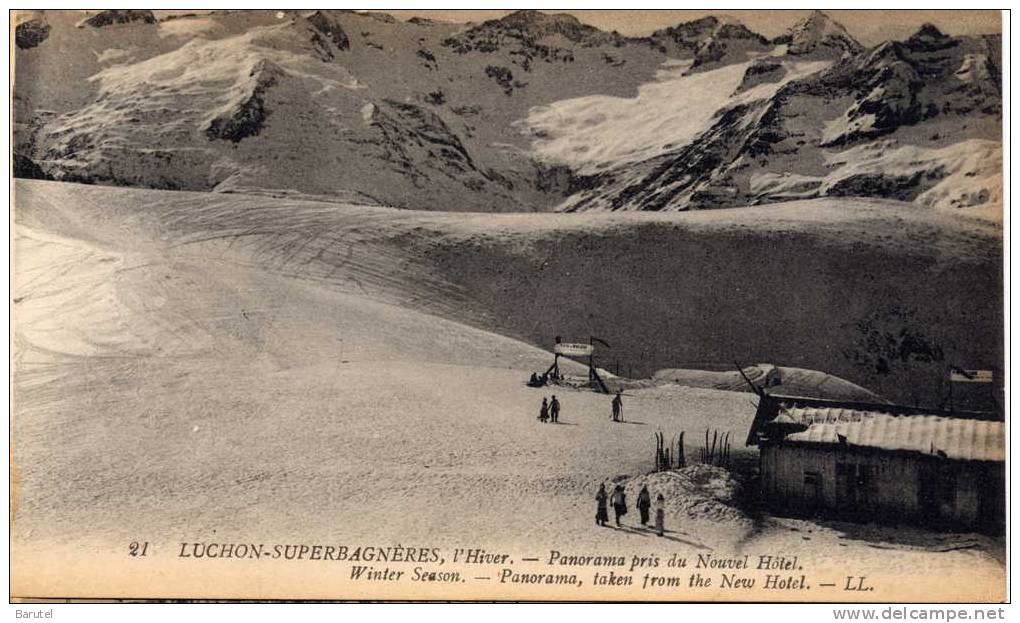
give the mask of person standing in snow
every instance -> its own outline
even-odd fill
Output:
[[[543,398],[541,407],[540,408],[540,413],[538,417],[539,420],[544,423],[549,419],[549,407],[546,398]]]
[[[552,423],[557,423],[559,415],[560,409],[560,404],[555,395],[552,395],[551,402],[549,408]]]
[[[655,523],[657,535],[661,537],[664,535],[664,498],[661,493],[657,495],[655,502]]]
[[[649,519],[649,510],[651,506],[651,501],[650,494],[646,485],[643,485],[639,493],[637,504],[640,514],[640,519],[642,526],[646,526]]]
[[[621,420],[622,412],[622,402],[621,391],[618,391],[616,395],[612,401],[612,421],[617,422]]]
[[[599,526],[605,526],[608,521],[608,512],[607,507],[608,495],[605,488],[605,484],[602,483],[595,497],[597,502],[596,523]]]
[[[627,513],[626,499],[625,495],[624,486],[617,484],[610,500],[614,510],[616,524],[618,527],[621,525],[620,518]]]

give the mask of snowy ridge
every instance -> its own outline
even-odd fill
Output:
[[[523,10],[479,24],[465,26],[343,11],[220,12],[153,22],[148,15],[109,11],[87,17],[105,25],[103,38],[57,14],[35,13],[21,17],[18,71],[34,78],[14,93],[17,175],[115,185],[349,199],[403,208],[478,211],[680,210],[739,206],[831,195],[901,199],[942,208],[977,208],[992,215],[1001,201],[1001,179],[993,169],[1001,157],[1001,36],[951,37],[928,25],[907,39],[865,49],[837,21],[817,10],[785,34],[770,41],[729,18],[705,17],[634,38],[599,30],[568,15]],[[960,156],[976,144],[984,161]],[[924,165],[900,158],[916,151]]]

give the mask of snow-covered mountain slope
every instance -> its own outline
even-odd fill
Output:
[[[1001,202],[1001,66],[999,37],[950,37],[928,26],[908,39],[865,50],[843,27],[818,11],[771,41],[726,18],[707,17],[634,38],[599,30],[568,15],[523,11],[478,24],[461,25],[345,11],[217,12],[158,20],[149,12],[104,11],[90,16],[59,11],[19,14],[15,99],[16,175],[105,184],[326,198],[422,209],[489,211],[582,210],[679,210],[844,195],[910,200],[931,206],[996,208]]]
[[[635,98],[623,98],[598,95],[559,101],[549,106],[533,108],[521,128],[534,136],[533,147],[538,157],[551,162],[568,164],[577,175],[590,175],[604,170],[636,163],[688,145],[708,127],[721,109],[770,97],[787,82],[825,69],[831,63],[824,61],[806,62],[787,60],[781,63],[782,77],[748,87],[747,73],[759,65],[751,61],[690,73],[691,62],[675,61],[664,65],[654,81],[641,86]]]
[[[330,61],[343,50],[340,32],[328,18],[291,16],[278,23],[250,24],[241,32],[210,39],[199,36],[171,51],[134,63],[113,63],[90,78],[97,91],[95,101],[40,128],[34,159],[59,178],[177,189],[234,191],[248,189],[264,189],[401,204],[397,197],[416,195],[424,204],[445,205],[453,196],[466,195],[458,207],[482,209],[470,198],[509,196],[501,179],[477,165],[442,119],[423,105],[362,95],[366,88],[344,66]],[[422,184],[420,180],[441,177],[442,183]]]
[[[975,368],[995,368],[1001,360],[1001,230],[996,224],[962,214],[953,216],[902,202],[834,198],[690,213],[542,214],[470,214],[410,211],[253,196],[105,188],[23,180],[16,185],[18,226],[85,241],[100,273],[81,279],[86,285],[106,279],[155,279],[131,253],[151,254],[143,245],[134,251],[116,239],[122,231],[144,229],[144,238],[168,247],[314,282],[334,290],[432,314],[544,348],[557,336],[601,336],[614,346],[598,360],[606,370],[622,364],[624,375],[649,376],[659,369],[690,367],[687,362],[766,362],[825,371],[898,401],[933,400],[942,394],[942,366],[960,360]],[[156,345],[205,344],[202,330],[192,334],[185,316],[177,336],[147,340]],[[88,305],[108,292],[85,287],[65,295]],[[64,324],[97,333],[97,343],[118,332],[75,320]],[[906,334],[912,341],[889,352],[871,352],[872,343],[896,343]],[[937,344],[939,359],[926,362],[917,344]],[[100,249],[118,249],[106,262]],[[140,303],[166,297],[157,291]],[[40,313],[43,330],[53,320]],[[24,299],[14,311],[36,304]],[[60,266],[73,266],[73,253]]]
[[[66,13],[44,14],[53,31],[44,43],[18,54],[18,72],[26,86],[18,89],[17,152],[55,179],[174,189],[267,192],[279,195],[325,196],[412,208],[491,211],[548,209],[563,197],[569,173],[562,167],[548,167],[527,154],[528,141],[510,125],[532,106],[592,91],[621,95],[632,91],[655,71],[665,55],[642,41],[592,47],[566,42],[579,48],[562,58],[540,55],[563,36],[544,25],[549,21],[581,27],[578,21],[522,11],[503,22],[469,27],[430,22],[403,23],[382,16],[344,12],[255,12],[216,13],[151,23],[114,24],[99,28],[74,22]],[[517,37],[475,49],[457,44],[458,38],[511,25]],[[72,80],[58,80],[71,64]]]
[[[903,43],[889,43],[854,56],[845,54],[828,69],[784,83],[770,95],[754,101],[734,102],[720,108],[704,131],[689,142],[641,162],[607,168],[577,183],[583,190],[569,198],[563,207],[571,210],[604,209],[674,210],[741,205],[823,196],[866,196],[895,198],[941,208],[1001,207],[1001,102],[998,51],[1001,43],[998,37],[951,38],[927,26]]]

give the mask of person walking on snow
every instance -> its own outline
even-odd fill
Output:
[[[538,417],[539,420],[544,423],[549,419],[549,407],[546,398],[543,398],[541,407],[540,408],[540,413]]]
[[[624,486],[617,484],[611,498],[611,503],[613,507],[615,516],[616,524],[618,527],[621,525],[620,518],[627,513],[626,499],[625,495]]]
[[[656,496],[655,505],[656,510],[655,515],[655,523],[657,535],[661,537],[664,535],[664,498],[661,493]]]
[[[649,519],[649,510],[651,506],[651,501],[650,494],[646,485],[643,485],[639,493],[637,504],[640,514],[640,519],[642,526],[646,526]]]
[[[605,526],[608,521],[608,512],[607,507],[608,495],[605,488],[605,484],[602,483],[595,497],[597,502],[596,523],[599,526]]]
[[[557,423],[559,415],[560,409],[560,404],[555,395],[553,395],[551,401],[549,408],[552,423]]]
[[[616,395],[612,401],[612,421],[617,422],[621,420],[622,412],[622,402],[621,391],[618,390]]]

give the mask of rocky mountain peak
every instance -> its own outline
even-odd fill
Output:
[[[499,20],[503,23],[521,26],[534,25],[547,25],[560,24],[579,25],[582,23],[575,17],[565,13],[560,13],[552,14],[532,9],[525,9],[512,12]]]
[[[654,40],[666,40],[681,48],[693,50],[717,34],[721,26],[724,22],[715,16],[708,16],[679,24],[655,31],[650,38]]]
[[[921,26],[919,30],[904,42],[906,46],[913,51],[924,52],[936,51],[950,47],[956,44],[956,40],[940,31],[937,27],[930,23],[926,23]]]
[[[604,45],[620,46],[628,40],[617,33],[608,33],[586,24],[567,14],[549,14],[534,10],[520,10],[498,19],[489,20],[470,27],[442,41],[442,45],[452,48],[459,54],[474,52],[490,53],[504,52],[513,57],[512,62],[529,71],[534,61],[555,62],[572,62],[574,46],[588,48]]]
[[[827,51],[841,55],[848,52],[854,55],[862,50],[863,46],[850,35],[842,25],[822,11],[816,10],[791,28],[788,53],[794,55],[802,55]]]
[[[768,52],[771,44],[766,38],[752,31],[739,21],[727,18],[720,19],[715,18],[714,27],[700,41],[694,49],[694,58],[691,71],[699,71],[737,62],[743,62],[755,56]]]
[[[559,35],[573,42],[588,45],[597,45],[606,42],[608,34],[595,27],[583,23],[573,16],[565,13],[545,13],[540,10],[518,10],[498,20],[494,20],[483,24],[496,25],[520,36],[529,37],[537,40],[554,35]]]
[[[721,21],[713,15],[695,20],[685,22],[656,31],[652,35],[653,38],[662,37],[669,37],[677,41],[690,41],[695,39],[699,40],[703,39],[715,31]]]
[[[724,17],[718,20],[718,24],[712,35],[716,37],[729,38],[745,38],[766,41],[764,37],[753,31],[737,19]]]
[[[930,23],[925,23],[920,27],[918,31],[911,36],[910,40],[919,39],[941,39],[947,36],[943,33],[934,25]]]
[[[671,51],[680,55],[693,55],[692,71],[699,71],[725,64],[747,60],[749,54],[753,55],[766,52],[770,44],[766,38],[752,31],[739,21],[728,17],[708,16],[655,31],[648,39],[658,46],[661,51],[667,53]]]

